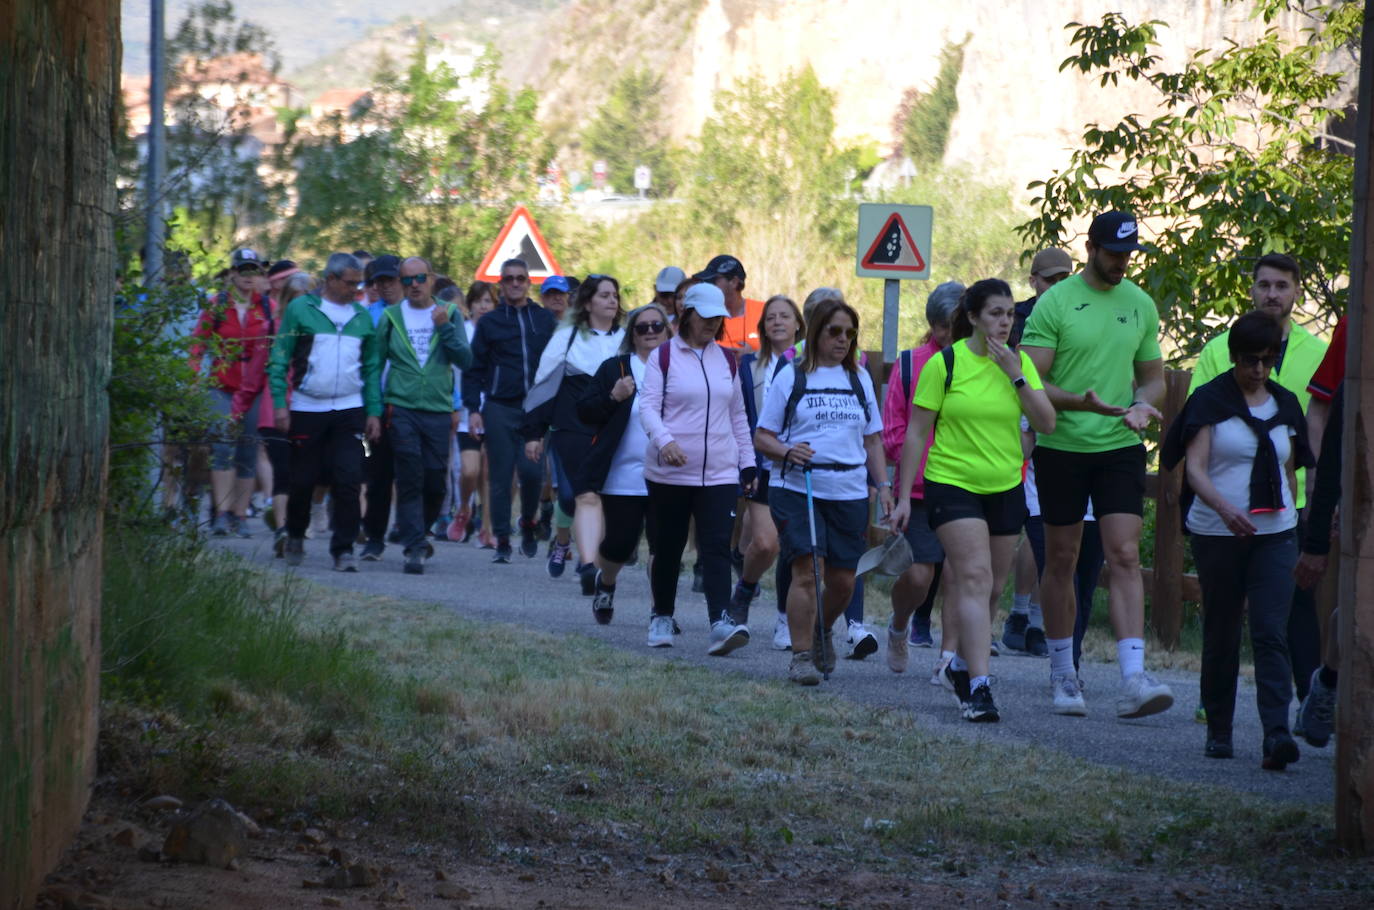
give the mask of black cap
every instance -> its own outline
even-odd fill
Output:
[[[1097,215],[1089,226],[1088,239],[1096,246],[1114,252],[1122,252],[1147,250],[1147,247],[1139,243],[1137,222],[1134,215],[1126,212],[1112,211]]]
[[[276,262],[267,269],[267,274],[270,279],[286,273],[293,273],[299,270],[297,264],[293,261],[285,259]]]
[[[732,256],[726,255],[718,255],[709,262],[706,268],[692,276],[696,280],[710,281],[720,277],[736,277],[742,279],[746,279],[746,272],[739,260]]]
[[[364,275],[365,282],[370,283],[380,277],[399,277],[399,270],[401,263],[400,257],[387,254],[379,256],[369,261],[365,268]]]

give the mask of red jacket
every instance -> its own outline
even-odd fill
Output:
[[[202,358],[209,352],[213,357],[212,369],[216,385],[222,390],[234,393],[232,412],[235,416],[245,413],[265,384],[265,370],[275,328],[275,320],[270,299],[260,295],[253,294],[245,319],[240,320],[238,308],[232,304],[227,294],[220,294],[202,311],[193,334],[189,352],[192,369],[199,371]]]

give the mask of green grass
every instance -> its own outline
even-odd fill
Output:
[[[731,848],[880,865],[926,857],[932,871],[980,858],[1216,874],[1269,884],[1319,888],[1328,851],[1330,814],[1106,768],[1040,749],[981,744],[930,734],[902,710],[855,709],[847,700],[799,693],[782,681],[756,681],[620,651],[595,641],[461,619],[441,607],[372,598],[267,579],[233,560],[156,541],[137,558],[110,559],[105,628],[110,639],[101,762],[140,790],[172,791],[185,798],[220,794],[241,805],[343,818],[361,817],[408,837],[485,847],[533,840],[617,849],[672,853]],[[1015,787],[1004,786],[1010,766],[1018,769]]]

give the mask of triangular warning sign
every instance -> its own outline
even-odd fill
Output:
[[[531,282],[538,285],[548,276],[562,274],[554,256],[528,209],[522,205],[516,207],[487,253],[477,271],[476,279],[486,281],[499,282],[501,263],[512,258],[522,259],[528,266]]]
[[[861,268],[898,271],[924,270],[926,266],[923,256],[917,247],[900,213],[894,212],[889,218],[860,263]]]

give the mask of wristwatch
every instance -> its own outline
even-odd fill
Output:
[[[1027,383],[1025,376],[1017,376],[1012,382],[1013,386],[1018,389],[1023,388]]]

